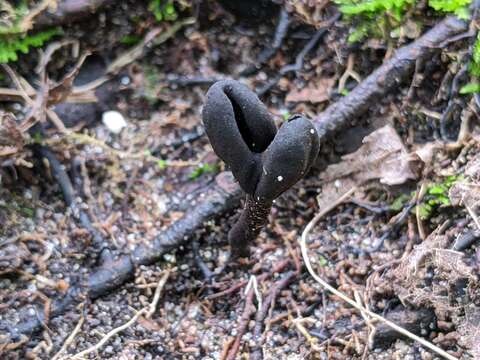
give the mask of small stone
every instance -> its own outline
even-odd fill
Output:
[[[107,111],[102,114],[102,120],[103,124],[107,127],[110,132],[117,134],[119,134],[123,128],[127,126],[127,123],[125,119],[122,114],[117,111]]]
[[[278,176],[277,179],[279,182],[283,181],[283,176]]]

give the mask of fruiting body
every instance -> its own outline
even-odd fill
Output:
[[[267,219],[273,200],[293,185],[304,176],[315,160],[319,150],[319,139],[315,128],[309,120],[300,115],[291,116],[278,131],[267,109],[257,96],[244,85],[236,81],[229,80],[215,83],[209,90],[203,112],[203,120],[207,134],[215,152],[229,167],[242,188],[247,194],[244,212],[229,234],[229,239],[234,255],[248,256],[248,243],[256,237]]]

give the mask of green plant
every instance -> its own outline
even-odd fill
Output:
[[[149,3],[149,9],[153,14],[158,22],[165,21],[174,21],[177,19],[178,15],[172,0],[151,0]]]
[[[402,194],[395,198],[395,199],[390,206],[390,209],[395,212],[400,212],[411,199],[413,195],[409,196],[406,194]]]
[[[52,37],[61,33],[60,29],[56,28],[36,33],[29,33],[28,31],[32,26],[32,21],[29,15],[30,10],[28,6],[29,0],[21,0],[16,2],[15,6],[8,2],[4,1],[0,1],[0,63],[6,63],[18,60],[18,53],[27,54],[31,48],[35,48],[43,46],[45,42],[52,38]]]
[[[214,164],[205,163],[205,164],[200,165],[190,174],[189,178],[192,180],[196,179],[202,175],[208,173],[215,173],[219,171],[218,165]]]
[[[348,40],[351,43],[359,41],[370,36],[376,37],[389,38],[391,31],[399,27],[406,9],[413,5],[415,0],[334,0],[338,4],[340,10],[345,16],[348,21],[352,21],[356,23],[354,30],[350,34]]]
[[[340,5],[340,10],[343,14],[348,15],[371,15],[383,13],[388,11],[389,12],[398,19],[402,16],[406,6],[413,3],[415,0],[336,0],[335,2]]]
[[[401,28],[405,22],[405,14],[419,2],[415,0],[334,0],[337,5],[339,5],[339,9],[347,20],[353,23],[354,27],[348,38],[348,42],[357,42],[367,37],[378,37],[387,39],[399,33]],[[449,13],[453,13],[464,20],[469,17],[468,6],[472,0],[429,0],[428,5],[437,12]]]
[[[45,42],[49,40],[53,37],[61,33],[60,29],[55,28],[34,34],[19,35],[13,36],[4,36],[0,37],[0,63],[7,63],[11,61],[18,61],[18,53],[27,54],[32,47],[37,48],[43,46]]]
[[[472,61],[470,65],[470,70],[471,74],[477,77],[480,77],[480,30],[477,34],[477,37],[473,48],[472,55]]]
[[[166,160],[161,159],[157,161],[157,166],[158,166],[160,170],[164,170],[167,166],[168,164]]]
[[[458,181],[462,180],[463,176],[447,176],[444,181],[439,183],[433,183],[427,186],[426,192],[420,203],[418,205],[419,214],[422,219],[426,220],[430,218],[436,209],[437,209],[441,206],[447,206],[451,204],[448,195],[450,188]],[[390,207],[391,210],[395,212],[399,212],[418,195],[414,190],[410,195],[402,194],[395,198]],[[417,207],[414,207],[411,212],[415,215]]]
[[[421,218],[425,220],[431,217],[433,213],[438,207],[442,206],[447,206],[451,204],[448,195],[449,190],[455,183],[463,178],[462,176],[449,176],[441,183],[436,183],[430,184],[427,188],[426,194],[419,205],[419,213]]]
[[[472,82],[468,83],[461,88],[459,92],[463,95],[468,94],[479,93],[480,91],[480,83],[476,82]]]
[[[471,82],[463,86],[460,90],[460,94],[465,94],[480,93],[480,31],[479,31],[476,38],[475,42],[473,46],[471,59],[469,65],[469,71],[471,79]]]
[[[468,7],[472,0],[429,0],[428,3],[430,7],[437,11],[448,13],[453,13],[460,18],[465,20],[469,18],[469,14]]]
[[[142,38],[140,36],[134,35],[125,35],[120,39],[120,43],[124,44],[125,45],[135,45],[141,42]]]

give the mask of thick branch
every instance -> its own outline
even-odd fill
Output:
[[[35,18],[35,27],[38,28],[61,25],[83,18],[95,12],[100,8],[114,2],[113,0],[64,0],[59,2],[55,11],[56,12],[51,13],[47,11]]]

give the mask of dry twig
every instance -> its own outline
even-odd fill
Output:
[[[75,337],[81,329],[82,326],[84,322],[84,317],[82,314],[77,324],[72,332],[65,341],[60,350],[55,354],[51,360],[55,360],[60,359],[60,358],[67,349],[68,347],[73,341]]]

